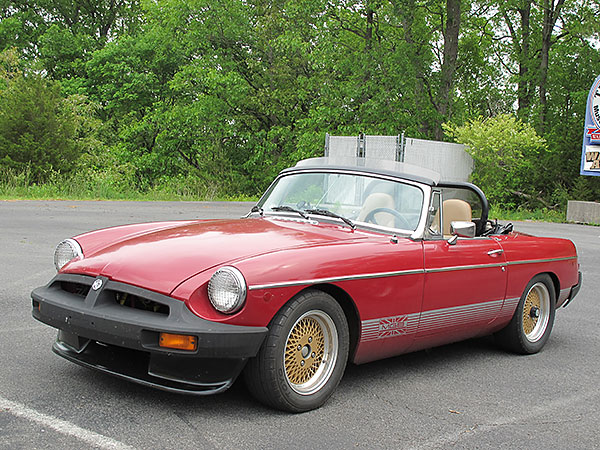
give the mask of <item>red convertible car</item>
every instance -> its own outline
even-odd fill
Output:
[[[334,161],[328,158],[314,158],[282,171],[248,215],[239,220],[193,220],[128,225],[89,232],[60,242],[53,256],[58,273],[46,286],[33,290],[33,317],[59,330],[53,351],[72,362],[148,386],[175,392],[205,395],[225,391],[242,372],[250,391],[260,401],[285,411],[300,412],[321,406],[335,390],[349,361],[357,364],[493,333],[502,346],[524,355],[540,351],[550,336],[557,308],[565,306],[577,295],[581,282],[575,246],[570,240],[533,237],[488,219],[488,202],[480,189],[467,182],[441,182],[437,173],[401,163],[359,159]]]

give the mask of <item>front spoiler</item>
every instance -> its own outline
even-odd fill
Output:
[[[53,346],[54,353],[76,364],[146,386],[176,393],[199,395],[215,394],[227,390],[233,383],[245,365],[247,359],[191,358],[172,357],[162,361],[165,370],[161,371],[161,359],[154,355],[122,347],[111,346],[88,340],[83,351],[79,351],[60,340],[60,331],[59,336]]]
[[[95,278],[81,275],[59,274],[46,286],[35,289],[32,293],[33,307],[32,314],[37,320],[59,329],[58,337],[53,347],[55,353],[75,363],[141,384],[169,391],[202,395],[220,392],[228,388],[236,379],[248,359],[256,355],[268,330],[264,327],[236,326],[209,321],[192,314],[183,302],[164,295],[101,277]],[[198,348],[194,351],[169,349],[158,346],[160,332],[197,336]],[[123,293],[168,309],[168,313],[161,313],[124,306],[115,301],[115,293]],[[102,280],[100,288],[94,291],[91,287],[95,280]]]

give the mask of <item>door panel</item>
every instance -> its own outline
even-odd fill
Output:
[[[507,275],[506,268],[506,261],[503,251],[498,242],[491,238],[459,238],[455,245],[451,245],[445,240],[425,241],[424,248],[425,281],[421,316],[419,323],[417,339],[421,342],[420,348],[426,345],[437,345],[471,337],[485,332],[500,310],[505,296]]]
[[[404,239],[397,244],[392,244],[388,237],[379,247],[382,250],[355,260],[361,267],[357,270],[373,272],[386,272],[390,275],[369,279],[353,280],[336,283],[356,301],[360,316],[360,340],[353,361],[358,364],[400,354],[409,351],[416,337],[422,299],[424,276],[422,242]]]

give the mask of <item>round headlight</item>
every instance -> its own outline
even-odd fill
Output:
[[[75,240],[71,239],[66,239],[59,243],[56,248],[54,254],[54,262],[57,272],[65,265],[69,262],[75,259],[83,259],[83,254],[80,246]]]
[[[233,267],[226,266],[219,269],[212,276],[208,284],[208,296],[214,308],[221,313],[231,314],[239,310],[242,306],[246,298],[246,293],[247,289],[245,279],[239,270]]]

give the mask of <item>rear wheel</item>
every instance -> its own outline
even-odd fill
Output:
[[[251,393],[260,401],[273,407],[292,412],[303,412],[319,407],[330,397],[339,383],[347,362],[349,343],[349,332],[346,318],[340,305],[328,294],[312,289],[301,294],[284,306],[273,319],[269,327],[269,333],[257,356],[250,361],[245,371],[245,379]]]
[[[502,330],[496,334],[497,340],[508,349],[523,354],[531,354],[539,352],[544,346],[550,335],[553,325],[555,314],[556,297],[553,282],[547,274],[541,274],[533,278],[526,286],[511,322]]]

